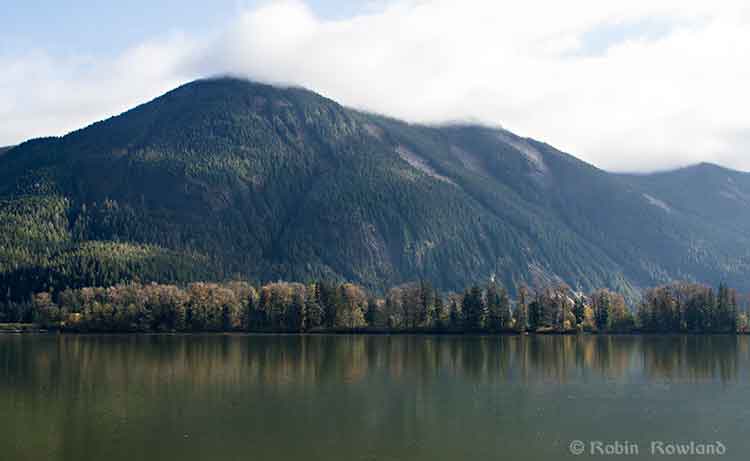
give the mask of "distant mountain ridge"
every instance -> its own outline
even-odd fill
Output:
[[[721,226],[736,225],[741,230],[747,230],[750,224],[750,173],[737,171],[709,163],[703,163],[670,171],[643,175],[622,175],[627,179],[647,191],[662,198],[673,207],[685,213],[694,214]]]
[[[58,138],[36,139],[21,144],[0,157],[0,261],[0,283],[10,287],[10,298],[19,298],[31,290],[112,283],[134,277],[162,282],[243,277],[259,281],[331,278],[352,280],[374,289],[423,278],[448,291],[496,275],[507,287],[560,280],[582,289],[607,286],[634,296],[640,288],[676,279],[727,283],[750,290],[750,182],[748,174],[704,165],[651,175],[610,174],[548,145],[504,130],[473,125],[423,126],[351,110],[305,89],[276,87],[242,80],[224,78],[194,81],[125,113]]]

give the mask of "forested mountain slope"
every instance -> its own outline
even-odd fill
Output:
[[[699,217],[707,222],[723,227],[729,226],[745,233],[750,232],[750,173],[734,171],[717,165],[704,163],[676,170],[644,175],[622,175],[623,178],[643,189],[646,193],[661,197],[666,206]]]
[[[104,285],[124,279],[172,281],[242,277],[260,281],[333,278],[351,280],[376,289],[421,277],[448,291],[494,275],[508,287],[560,279],[582,289],[607,286],[633,295],[641,287],[676,279],[726,281],[740,288],[750,288],[750,255],[746,174],[728,172],[738,183],[734,189],[699,168],[694,179],[669,176],[669,181],[698,181],[722,197],[732,193],[737,200],[722,210],[712,209],[706,196],[696,198],[654,175],[639,177],[609,174],[542,143],[499,129],[476,126],[421,126],[351,110],[307,90],[276,87],[229,78],[194,81],[130,111],[59,138],[36,139],[16,146],[0,157],[0,299],[24,300],[30,291],[87,285]]]

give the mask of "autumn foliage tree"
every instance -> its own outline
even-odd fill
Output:
[[[518,296],[514,304],[503,286],[493,281],[485,286],[473,285],[462,294],[452,293],[442,295],[425,282],[405,284],[392,288],[381,299],[353,283],[329,282],[294,283],[275,282],[256,287],[244,280],[222,283],[192,283],[185,286],[131,283],[102,287],[89,287],[34,294],[28,304],[33,320],[45,327],[76,331],[126,332],[169,331],[263,331],[291,332],[375,329],[379,330],[441,332],[522,332],[565,333],[574,331],[617,332],[640,331],[644,332],[729,333],[750,330],[747,312],[740,312],[737,293],[723,284],[716,290],[703,285],[688,283],[675,283],[646,290],[635,314],[620,294],[602,288],[585,297],[560,284],[539,288],[533,293],[523,285],[517,289]]]

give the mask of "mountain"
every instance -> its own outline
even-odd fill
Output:
[[[0,283],[9,299],[24,299],[30,291],[86,285],[104,285],[131,278],[164,282],[245,277],[256,280],[331,278],[352,280],[374,289],[424,277],[446,291],[495,275],[509,287],[561,280],[581,289],[608,286],[635,297],[640,288],[675,279],[728,282],[740,288],[750,288],[750,244],[749,182],[746,174],[704,165],[678,171],[642,176],[610,174],[543,143],[501,129],[473,125],[421,126],[349,109],[305,89],[276,87],[237,79],[223,78],[194,81],[125,113],[59,138],[32,139],[0,156]]]
[[[680,213],[692,215],[721,227],[731,227],[747,234],[750,228],[750,173],[734,171],[714,164],[703,163],[677,170],[644,175],[623,175],[621,176],[641,188],[651,196],[660,197],[667,208],[676,210]]]

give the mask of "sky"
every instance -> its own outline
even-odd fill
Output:
[[[229,74],[267,82],[304,86],[348,106],[422,123],[476,122],[501,127],[540,140],[610,171],[655,171],[706,161],[750,172],[750,90],[750,3],[745,1],[633,0],[504,1],[500,0],[302,0],[132,0],[128,2],[3,0],[0,18],[0,146],[16,144],[32,137],[59,135],[122,112],[196,78]]]

